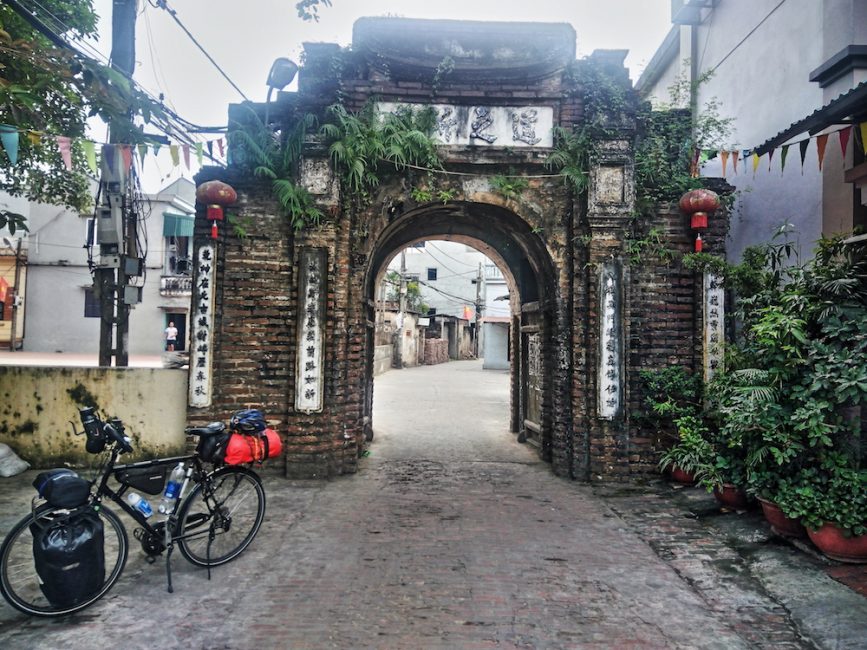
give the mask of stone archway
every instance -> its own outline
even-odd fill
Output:
[[[513,308],[512,429],[538,439],[541,453],[557,475],[585,479],[653,472],[658,452],[656,441],[642,432],[629,414],[642,405],[640,370],[676,364],[700,374],[711,363],[709,323],[721,324],[720,290],[711,281],[654,251],[691,251],[693,238],[683,216],[669,210],[635,219],[633,161],[636,129],[624,51],[597,51],[585,61],[575,61],[575,33],[569,25],[460,23],[368,18],[358,24],[351,53],[327,44],[308,44],[297,93],[285,93],[269,107],[271,116],[288,129],[301,110],[322,114],[331,102],[342,101],[347,110],[359,110],[374,96],[382,112],[399,102],[436,110],[441,169],[400,168],[383,175],[375,189],[354,196],[336,176],[327,147],[313,136],[304,145],[298,180],[326,216],[320,226],[294,231],[268,185],[240,166],[202,171],[197,180],[223,179],[239,192],[233,216],[247,225],[245,238],[222,226],[213,241],[204,205],[197,206],[189,415],[193,422],[224,419],[237,408],[261,407],[285,437],[287,476],[318,477],[356,472],[370,418],[370,316],[375,278],[394,250],[428,236],[471,240],[508,270],[518,300]],[[586,183],[576,190],[544,164],[555,148],[553,132],[579,132],[591,108],[576,70],[588,64],[629,100],[603,117],[604,129],[594,131],[593,158],[586,160]],[[722,251],[725,223],[719,219],[704,238],[707,251]],[[658,233],[654,247],[635,239],[635,225]],[[503,175],[522,179],[521,191],[503,192]],[[439,74],[444,55],[455,61],[447,80]],[[435,187],[439,202],[422,198],[421,187]],[[230,119],[250,112],[250,105],[230,109]]]

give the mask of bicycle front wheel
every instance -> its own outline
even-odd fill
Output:
[[[252,470],[238,466],[222,467],[208,476],[196,486],[180,507],[176,532],[179,550],[186,559],[197,566],[217,566],[229,562],[246,549],[257,533],[264,518],[265,506],[265,493],[260,479]]]
[[[45,560],[38,569],[34,551],[35,545],[46,530],[53,529],[56,535],[61,537],[76,534],[74,527],[67,530],[63,528],[69,522],[71,511],[46,504],[36,509],[35,513],[24,518],[11,530],[0,547],[0,591],[5,599],[15,608],[27,614],[44,617],[54,617],[66,615],[84,609],[104,596],[118,580],[124,568],[128,553],[128,537],[120,519],[103,505],[96,511],[102,524],[104,575],[99,578],[90,573],[87,578],[93,582],[84,593],[77,595],[56,587],[52,589],[49,574],[56,574],[58,569]],[[39,574],[40,570],[44,574],[44,579]]]

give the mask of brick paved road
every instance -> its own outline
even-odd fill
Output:
[[[287,482],[272,471],[265,477],[269,500],[265,526],[251,549],[231,565],[214,570],[212,582],[178,556],[174,564],[176,593],[166,594],[161,565],[146,565],[135,548],[125,576],[105,600],[66,621],[48,622],[17,616],[7,606],[0,607],[0,648],[91,648],[119,645],[132,648],[858,648],[867,640],[867,600],[828,578],[818,561],[771,542],[756,516],[719,515],[706,495],[698,491],[673,492],[668,485],[591,487],[558,479],[506,431],[507,374],[481,371],[478,361],[389,372],[376,380],[376,438],[360,474],[327,482]],[[0,485],[0,529],[6,530],[29,498],[26,475]]]

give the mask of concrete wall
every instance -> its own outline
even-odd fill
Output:
[[[16,453],[36,467],[71,466],[89,465],[94,458],[85,452],[85,437],[72,435],[69,421],[74,420],[77,430],[81,429],[78,411],[79,405],[96,405],[103,417],[118,417],[124,422],[136,452],[130,459],[178,453],[185,449],[185,440],[187,371],[183,370],[136,368],[121,369],[64,367],[28,367],[2,366],[0,370],[0,441],[9,444]]]
[[[484,359],[483,368],[488,369],[509,369],[510,365],[508,357],[508,341],[509,323],[501,323],[487,322],[482,325],[484,329],[484,349],[483,353]]]
[[[380,345],[375,347],[374,354],[374,365],[373,372],[374,376],[380,375],[390,370],[392,366],[393,350],[393,345]]]

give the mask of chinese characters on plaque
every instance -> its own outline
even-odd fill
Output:
[[[190,339],[189,388],[189,404],[193,407],[205,407],[210,405],[212,390],[212,351],[215,277],[215,257],[213,244],[200,247],[196,259],[196,280],[193,306],[190,316],[191,335]]]
[[[549,106],[535,106],[513,107],[482,105],[455,105],[437,104],[429,105],[383,102],[378,105],[379,114],[394,113],[402,107],[409,107],[413,109],[432,108],[436,115],[436,127],[433,138],[441,144],[516,147],[553,147],[553,108]]]
[[[326,256],[326,249],[304,248],[300,251],[298,271],[299,275],[299,308],[297,333],[295,409],[306,413],[321,411],[323,406],[323,337],[324,323]]]
[[[723,370],[724,352],[725,295],[720,278],[710,273],[704,273],[704,381],[709,381],[717,371]]]
[[[598,385],[599,389],[598,409],[599,417],[607,419],[614,419],[622,408],[621,367],[622,366],[619,286],[617,266],[607,264],[603,266],[600,281],[600,348]]]

